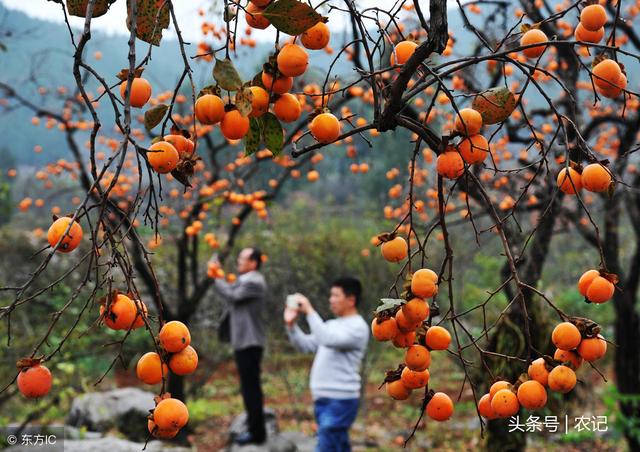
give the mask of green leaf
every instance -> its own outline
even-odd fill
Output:
[[[169,106],[162,104],[158,104],[147,110],[144,115],[144,125],[147,130],[151,130],[161,122],[169,108]]]
[[[162,36],[162,30],[168,28],[170,21],[170,16],[168,4],[154,0],[137,0],[137,16],[136,37],[141,40],[157,46],[159,46]],[[131,31],[131,20],[130,15],[131,7],[130,0],[127,0],[127,28]],[[165,6],[160,8],[163,4]]]
[[[242,116],[247,116],[251,113],[252,109],[252,105],[253,93],[249,87],[244,87],[236,93],[235,100],[234,104]]]
[[[242,81],[231,60],[227,58],[223,60],[216,59],[216,63],[213,72],[213,76],[221,88],[230,91],[237,91],[242,85]]]
[[[67,10],[69,15],[80,17],[86,17],[87,9],[89,0],[67,0]],[[110,6],[115,0],[97,0],[94,4],[92,18],[99,17],[105,14],[108,10]]]
[[[245,147],[245,155],[248,156],[253,154],[258,151],[260,143],[261,132],[262,126],[260,118],[250,118],[250,128],[248,132],[243,139]]]
[[[326,20],[310,6],[297,0],[278,0],[271,3],[263,12],[263,16],[268,19],[273,26],[278,30],[284,33],[294,36],[302,33],[321,21]]]
[[[261,116],[263,124],[263,139],[267,148],[272,151],[274,157],[278,156],[282,151],[284,142],[283,129],[278,119],[273,113],[267,112]]]
[[[374,313],[378,313],[389,310],[394,309],[399,306],[400,306],[405,303],[405,299],[396,299],[385,298],[381,299],[382,304],[377,307]]]

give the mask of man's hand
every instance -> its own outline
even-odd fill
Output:
[[[287,327],[292,327],[296,320],[298,315],[298,310],[293,308],[285,307],[284,314],[283,314],[285,325],[286,323]]]
[[[299,311],[307,315],[312,312],[314,311],[314,309],[310,302],[308,298],[301,294],[298,294],[298,297]]]

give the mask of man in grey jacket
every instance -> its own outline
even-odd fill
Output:
[[[314,412],[318,429],[318,437],[317,452],[345,452],[351,450],[348,432],[357,415],[361,386],[360,367],[367,346],[369,335],[369,326],[358,312],[357,307],[361,297],[361,284],[356,278],[344,277],[333,282],[329,298],[330,308],[336,317],[325,322],[315,310],[308,299],[302,295],[297,294],[298,309],[285,308],[284,318],[290,341],[301,351],[315,353],[310,378],[310,387],[314,404]],[[310,334],[305,334],[295,322],[298,312],[304,313],[310,328]]]
[[[215,279],[214,287],[227,302],[231,343],[234,350],[235,359],[240,378],[242,396],[247,414],[248,431],[236,437],[234,441],[239,444],[262,444],[266,439],[263,405],[263,396],[260,379],[260,369],[265,341],[262,313],[266,298],[267,287],[264,276],[259,272],[262,261],[262,254],[258,248],[244,248],[237,257],[237,271],[239,275],[235,283],[230,283],[222,279]]]

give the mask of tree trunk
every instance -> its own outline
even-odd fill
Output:
[[[616,381],[619,393],[623,396],[635,396],[635,401],[620,400],[619,404],[622,415],[628,420],[624,424],[623,432],[629,445],[629,450],[640,451],[640,321],[640,317],[635,308],[635,294],[627,292],[616,292],[614,303],[616,312],[615,329],[615,341],[618,346],[615,351],[615,367]]]

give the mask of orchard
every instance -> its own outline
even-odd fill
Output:
[[[104,360],[93,391],[125,366],[132,383],[154,391],[153,408],[137,421],[150,439],[189,443],[195,435],[190,391],[223,375],[215,329],[201,327],[215,283],[237,281],[231,259],[251,239],[266,241],[261,259],[274,299],[296,291],[295,284],[329,283],[332,268],[357,268],[369,301],[360,309],[372,335],[363,376],[367,416],[411,412],[397,434],[381,422],[391,447],[459,449],[461,445],[431,439],[444,429],[473,425],[473,438],[464,447],[511,450],[548,446],[549,436],[512,428],[514,419],[579,417],[587,394],[594,418],[608,410],[610,436],[590,436],[584,450],[640,450],[640,173],[639,168],[640,70],[639,2],[634,0],[484,1],[229,0],[196,2],[187,21],[178,1],[162,0],[38,0],[56,9],[64,33],[67,71],[51,74],[43,65],[35,71],[36,91],[14,78],[0,76],[0,115],[28,112],[29,121],[11,124],[26,141],[33,130],[65,148],[50,158],[48,140],[16,151],[36,156],[1,166],[0,205],[11,213],[0,227],[24,232],[37,250],[18,262],[9,254],[21,239],[2,245],[5,275],[0,280],[0,310],[6,354],[0,396],[23,398],[22,404],[48,404],[66,390],[59,364],[83,341]],[[118,57],[96,50],[96,28],[110,20],[122,40]],[[281,350],[281,326],[269,323],[267,336],[274,350]],[[0,34],[0,42],[10,56],[21,35]],[[351,236],[332,222],[346,216],[355,223]],[[284,306],[276,299],[265,316],[279,318]],[[316,262],[324,272],[298,263]],[[39,328],[24,327],[28,315]],[[329,232],[316,241],[325,221]]]

